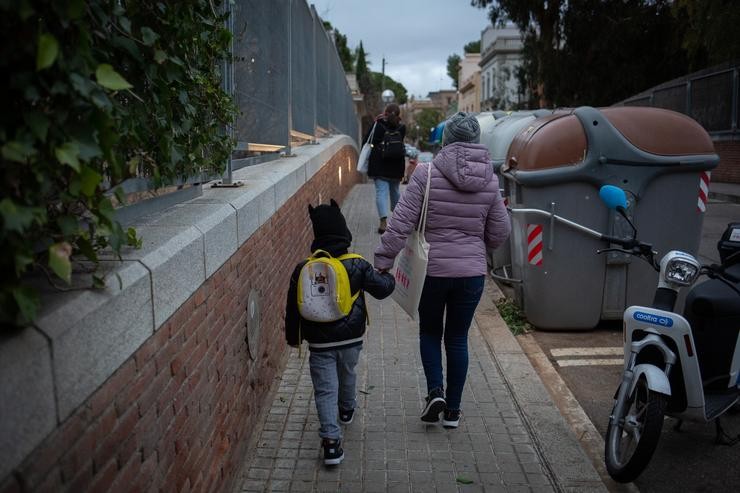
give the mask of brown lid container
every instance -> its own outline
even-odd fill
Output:
[[[694,120],[683,114],[664,109],[648,107],[613,107],[600,109],[603,116],[634,146],[647,153],[664,156],[680,156],[714,154],[715,152],[711,139],[705,130]],[[587,148],[587,138],[579,119],[569,110],[560,111],[534,121],[514,138],[508,150],[506,162],[509,167],[524,171],[531,171],[579,164],[585,159]]]

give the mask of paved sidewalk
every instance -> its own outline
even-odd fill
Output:
[[[507,331],[493,305],[489,285],[471,327],[469,375],[462,401],[463,419],[458,430],[445,430],[439,425],[426,425],[418,419],[426,389],[418,348],[418,328],[391,299],[380,302],[368,296],[371,323],[358,367],[358,406],[354,422],[344,429],[345,460],[341,465],[329,468],[322,464],[318,426],[305,346],[302,355],[293,349],[269,411],[263,422],[254,427],[260,438],[246,459],[239,491],[308,491],[351,492],[418,491],[422,492],[515,491],[607,491],[513,336]],[[354,250],[369,259],[378,239],[373,184],[357,185],[342,206],[354,236]]]

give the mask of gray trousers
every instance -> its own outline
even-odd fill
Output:
[[[321,438],[338,439],[342,437],[341,429],[338,424],[338,408],[341,407],[344,411],[354,409],[356,404],[356,378],[355,367],[358,361],[362,346],[329,350],[317,352],[312,350],[309,359],[310,371],[313,383],[316,406],[320,423],[319,434]]]

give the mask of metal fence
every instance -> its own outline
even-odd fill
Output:
[[[234,186],[232,172],[243,167],[275,159],[285,154],[291,155],[291,142],[307,142],[325,134],[342,133],[358,140],[358,122],[350,89],[334,43],[313,6],[309,7],[306,0],[236,0],[224,2],[228,26],[233,35],[231,51],[234,57],[223,64],[223,89],[232,96],[238,107],[238,115],[233,127],[226,130],[237,140],[234,156],[226,163],[226,170],[223,177],[204,175],[185,178],[172,183],[161,195],[118,208],[115,217],[124,224],[130,224],[143,215],[153,213],[175,204],[202,195],[202,182],[223,178],[217,186]],[[126,194],[153,192],[154,188],[149,178],[141,177],[127,180],[121,186]]]
[[[738,134],[738,120],[740,113],[740,61],[719,68],[709,69],[663,84],[619,103],[626,106],[650,106],[668,109],[683,113],[699,122],[714,138],[733,137]]]
[[[291,140],[311,139],[326,133],[344,133],[356,139],[358,135],[358,125],[351,92],[334,43],[313,6],[309,7],[305,0],[237,0],[225,7],[230,10],[229,25],[234,35],[233,48],[234,62],[226,65],[225,81],[233,80],[233,85],[225,84],[225,88],[233,93],[239,112],[233,131],[237,142],[236,150],[263,153],[290,152]],[[250,158],[228,163],[231,170],[259,161]]]

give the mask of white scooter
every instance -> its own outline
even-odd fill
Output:
[[[722,265],[701,266],[693,256],[679,251],[669,251],[658,264],[651,245],[638,241],[636,228],[626,214],[627,202],[624,190],[607,184],[601,188],[599,194],[603,202],[622,216],[634,231],[631,239],[609,236],[549,212],[537,209],[516,209],[515,212],[543,216],[619,247],[600,250],[596,253],[619,251],[644,259],[659,272],[659,280],[652,306],[631,306],[624,313],[625,364],[622,380],[616,393],[605,440],[605,460],[608,472],[618,482],[629,482],[638,477],[648,464],[659,440],[665,414],[684,421],[715,422],[718,442],[729,445],[739,442],[740,437],[729,438],[720,425],[719,417],[732,408],[737,408],[740,400],[740,222],[731,224],[719,244]],[[674,312],[679,288],[691,286],[700,275],[708,275],[709,280],[692,288],[686,297],[684,315]]]
[[[610,476],[618,482],[629,482],[638,477],[648,464],[660,438],[664,414],[681,420],[716,423],[717,442],[732,445],[740,441],[740,436],[731,439],[722,429],[718,418],[740,401],[740,268],[740,248],[720,253],[723,265],[701,266],[693,256],[679,251],[668,252],[658,264],[651,246],[636,240],[636,229],[632,226],[634,233],[632,240],[602,236],[606,240],[621,247],[599,251],[621,251],[644,259],[659,271],[659,280],[652,306],[631,306],[624,312],[625,350],[625,364],[622,380],[617,390],[605,440],[605,462]],[[607,206],[617,211],[632,225],[625,212],[627,204],[624,192],[617,187],[605,186],[600,191],[600,196]],[[711,279],[694,287],[687,296],[683,316],[674,311],[679,288],[691,286],[702,273]],[[727,244],[740,247],[740,224],[733,224],[723,236],[728,238]]]

